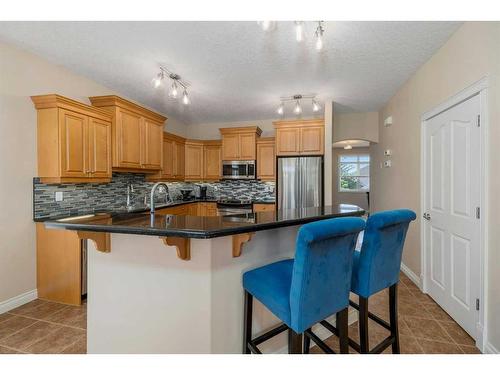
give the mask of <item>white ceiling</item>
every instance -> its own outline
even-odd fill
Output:
[[[325,48],[319,54],[314,48],[315,22],[305,22],[306,40],[300,44],[295,41],[294,22],[278,22],[272,31],[264,32],[256,22],[0,22],[0,40],[19,46],[100,83],[137,101],[187,123],[203,123],[268,119],[277,117],[275,112],[280,97],[296,94],[318,94],[319,101],[329,96],[345,111],[357,112],[378,110],[395,92],[450,36],[461,24],[456,22],[325,22]],[[150,80],[157,74],[159,63],[177,73],[192,85],[190,92],[192,104],[187,108],[178,102],[167,100],[164,91],[154,91]],[[303,116],[310,115],[307,105]]]

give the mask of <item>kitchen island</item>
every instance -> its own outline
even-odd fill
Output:
[[[80,238],[88,240],[88,292],[87,347],[88,353],[240,353],[242,344],[243,296],[241,282],[242,272],[280,259],[293,257],[295,249],[295,238],[300,225],[310,222],[334,217],[363,215],[364,211],[358,207],[341,205],[212,217],[182,216],[143,213],[125,214],[97,214],[44,222],[46,227],[77,231]],[[276,324],[278,320],[257,302],[254,307],[254,329],[256,334]],[[264,351],[276,352],[285,346],[286,334],[261,346]]]

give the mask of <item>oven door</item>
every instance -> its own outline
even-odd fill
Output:
[[[248,179],[248,163],[239,161],[223,161],[222,176],[223,179]]]

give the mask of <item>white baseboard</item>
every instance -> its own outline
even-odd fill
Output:
[[[30,291],[29,291],[4,301],[0,301],[0,315],[22,305],[37,299],[37,290],[35,289]]]
[[[484,349],[484,353],[487,354],[500,354],[500,351],[496,348],[490,343],[489,342],[485,345]]]
[[[420,277],[415,274],[412,270],[403,263],[401,263],[401,271],[411,280],[421,289],[422,289],[422,282]]]

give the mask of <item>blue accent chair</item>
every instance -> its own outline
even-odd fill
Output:
[[[380,353],[392,344],[393,353],[400,353],[398,326],[397,301],[397,286],[399,281],[402,253],[407,232],[410,222],[416,219],[416,213],[407,209],[398,209],[400,210],[384,211],[373,214],[367,219],[361,251],[354,251],[351,291],[359,296],[359,305],[350,300],[350,305],[359,310],[359,323],[360,341],[359,345],[351,340],[349,340],[350,345],[360,353]],[[369,297],[389,287],[389,300],[390,324],[374,314],[368,312],[368,301]],[[390,335],[371,351],[369,350],[368,329],[368,317],[390,331]],[[324,321],[320,323],[333,332],[328,322]]]
[[[347,217],[323,220],[303,225],[299,230],[297,235],[295,259],[280,261],[243,273],[243,287],[245,292],[243,353],[261,353],[257,346],[268,339],[288,330],[289,353],[302,353],[302,336],[309,333],[312,326],[336,312],[340,323],[341,351],[348,352],[347,321],[354,249],[359,232],[365,228],[365,221],[359,218]],[[253,296],[257,299],[284,323],[268,332],[254,339],[251,338],[252,328],[252,312]]]

